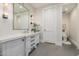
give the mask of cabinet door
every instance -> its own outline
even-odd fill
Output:
[[[2,44],[0,44],[0,56],[2,56]]]
[[[3,46],[3,55],[8,56],[20,56],[25,55],[24,50],[24,38],[20,38],[22,39],[18,39],[4,43]]]
[[[30,40],[31,40],[29,36],[27,39],[26,37],[26,55],[28,55],[28,54],[31,50],[31,44]]]

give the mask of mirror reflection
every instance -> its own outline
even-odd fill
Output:
[[[14,30],[28,30],[29,28],[29,10],[22,5],[23,4],[16,3],[14,4],[13,5],[13,9],[14,13],[13,11],[14,16],[13,27]]]

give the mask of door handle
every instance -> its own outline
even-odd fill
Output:
[[[46,31],[46,29],[43,30]]]

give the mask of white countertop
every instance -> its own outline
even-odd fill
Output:
[[[14,33],[4,34],[0,35],[0,43],[7,42],[8,41],[17,39],[22,37],[26,37],[38,34],[39,33],[41,32],[31,33],[32,32],[28,33]]]

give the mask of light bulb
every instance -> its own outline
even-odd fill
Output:
[[[4,6],[8,6],[8,3],[4,3]]]
[[[7,15],[9,14],[5,12],[4,14]]]

